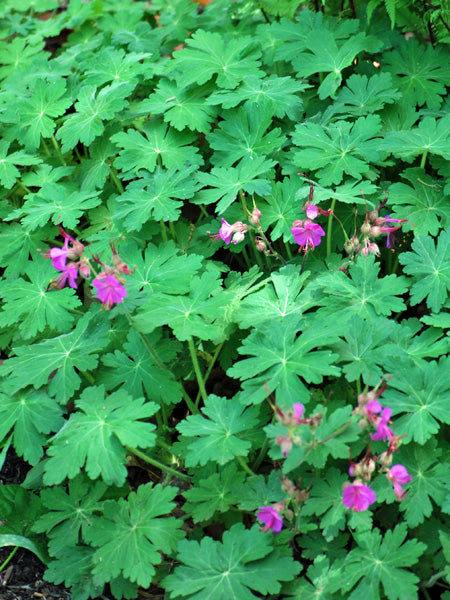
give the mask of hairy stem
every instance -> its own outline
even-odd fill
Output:
[[[125,448],[129,453],[134,455],[140,458],[146,462],[158,468],[163,471],[180,478],[186,480],[190,481],[191,478],[187,475],[182,473],[163,463],[151,457],[139,450],[135,448],[129,446],[125,446]]]
[[[207,398],[207,393],[206,391],[204,379],[200,369],[200,366],[198,361],[196,349],[192,337],[188,338],[188,345],[192,363],[198,384],[200,393],[203,400],[205,402]],[[196,408],[198,405],[196,403]]]

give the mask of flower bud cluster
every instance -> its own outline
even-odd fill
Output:
[[[85,248],[83,244],[66,233],[60,225],[59,230],[64,239],[63,248],[53,247],[47,252],[41,254],[46,258],[50,258],[55,269],[62,272],[50,285],[61,290],[67,283],[75,290],[78,286],[77,282],[78,276],[88,280],[92,273],[96,275],[91,284],[96,290],[97,296],[106,310],[110,309],[114,304],[121,303],[127,295],[122,275],[129,275],[134,272],[121,259],[113,245],[111,245],[112,255],[111,261],[112,266],[103,264],[98,257],[92,256],[93,260],[102,266],[100,273],[95,274],[89,258],[85,256]]]
[[[278,435],[275,440],[275,443],[281,448],[283,456],[287,456],[293,445],[302,445],[302,441],[297,432],[299,427],[304,424],[308,426],[311,430],[315,430],[320,424],[322,419],[322,415],[317,413],[311,417],[303,418],[305,408],[303,404],[299,403],[294,403],[292,409],[288,411],[283,411],[277,407],[275,409],[275,414],[279,423],[287,428],[287,431],[285,435]]]
[[[372,478],[378,462],[380,472],[385,473],[387,478],[394,486],[394,492],[399,502],[405,497],[406,493],[402,486],[410,481],[411,477],[404,466],[399,464],[391,466],[393,453],[398,450],[402,436],[396,436],[390,426],[392,411],[391,407],[383,407],[378,399],[386,388],[387,384],[382,380],[374,390],[361,393],[358,397],[358,406],[352,413],[361,416],[359,426],[363,430],[369,427],[375,428],[375,432],[370,435],[372,441],[388,441],[388,449],[379,455],[372,455],[370,450],[362,460],[355,464],[350,458],[349,476],[357,478],[352,484],[348,483],[344,484],[343,497],[343,502],[345,506],[356,511],[363,511],[376,501],[376,493],[366,485]]]

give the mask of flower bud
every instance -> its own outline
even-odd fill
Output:
[[[254,241],[256,241],[256,249],[260,252],[264,252],[266,249],[266,245],[264,241],[260,238],[258,238]]]
[[[251,223],[256,225],[259,221],[261,217],[262,213],[261,212],[258,208],[255,207],[251,214],[249,218],[249,220]]]
[[[232,243],[235,244],[242,242],[245,238],[245,234],[243,232],[239,231],[238,231],[233,235],[232,239]]]
[[[80,275],[87,279],[90,277],[90,267],[86,259],[84,259],[80,261],[79,267],[79,271]]]
[[[382,232],[380,227],[378,226],[372,226],[370,230],[370,235],[373,237],[378,237]]]
[[[370,235],[372,227],[369,222],[365,221],[361,227],[361,233],[365,236]]]
[[[376,222],[376,220],[378,216],[378,212],[379,211],[375,210],[367,213],[367,219],[372,222]]]
[[[380,455],[380,465],[386,468],[391,466],[393,458],[392,455],[393,454],[386,451]]]

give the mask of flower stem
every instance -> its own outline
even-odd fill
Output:
[[[332,232],[333,224],[332,218],[329,217],[329,219],[327,227],[327,236],[326,255],[328,258],[331,253],[331,236]],[[335,203],[336,205],[336,198],[332,198],[331,208],[331,212],[334,213]]]
[[[242,456],[236,456],[236,458],[237,460],[244,470],[245,471],[251,476],[255,476],[255,474],[250,468]]]
[[[53,145],[60,160],[63,166],[67,166],[63,156],[56,139],[55,138],[53,134],[51,137],[51,138]]]
[[[425,168],[426,161],[428,153],[428,150],[425,150],[422,155],[420,164],[420,168],[423,169]]]
[[[256,471],[259,467],[263,460],[267,452],[269,445],[269,440],[266,436],[266,438],[255,461],[252,466],[253,471]]]
[[[188,345],[192,363],[198,384],[200,393],[204,402],[207,398],[207,394],[205,384],[200,368],[197,356],[196,349],[192,337],[188,338]],[[196,407],[198,407],[198,403],[196,401]]]
[[[0,574],[12,559],[19,548],[19,546],[16,546],[9,555],[6,559],[0,566]]]
[[[292,260],[293,258],[292,252],[290,247],[288,243],[284,242],[287,255],[289,260]]]
[[[163,220],[160,220],[161,233],[163,241],[166,242],[168,241],[168,237],[167,235],[166,228],[165,224]]]
[[[109,167],[110,172],[110,176],[112,180],[116,186],[120,194],[124,194],[124,189],[122,183],[119,178],[116,170],[113,164],[110,164]]]
[[[203,379],[205,383],[205,385],[207,381],[216,361],[219,354],[225,342],[225,340],[219,344],[216,348],[213,356],[208,366],[208,368]],[[201,395],[201,393],[199,390],[197,397],[195,401],[195,406],[198,406]]]
[[[162,470],[175,476],[188,481],[191,479],[189,476],[182,473],[166,465],[155,459],[150,457],[141,451],[135,448],[129,446],[125,446],[125,448],[129,453],[134,455],[140,458],[146,462]]]

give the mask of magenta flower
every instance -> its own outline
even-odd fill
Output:
[[[53,282],[53,286],[59,289],[64,288],[68,280],[70,287],[77,289],[76,280],[78,276],[78,270],[74,263],[70,263],[69,265],[65,266],[60,270],[62,271],[58,278]]]
[[[407,492],[403,490],[402,486],[410,482],[412,477],[408,472],[405,466],[397,464],[392,466],[390,470],[386,474],[387,477],[393,484],[396,497],[400,502],[403,499]]]
[[[111,275],[103,276],[101,274],[93,280],[92,284],[97,290],[97,296],[101,301],[106,310],[109,310],[114,304],[121,303],[127,294],[125,287],[120,284],[116,277]]]
[[[387,424],[392,414],[392,409],[387,407],[383,409],[381,417],[377,424],[376,432],[371,435],[371,439],[375,441],[382,440],[384,441],[392,439],[394,434],[390,428]]]
[[[300,221],[294,221],[291,231],[295,241],[306,253],[310,247],[313,251],[315,247],[321,243],[321,236],[325,236],[325,233],[321,226],[316,223],[314,223],[307,219]]]
[[[282,528],[283,521],[277,510],[273,507],[260,507],[256,517],[266,525],[262,530],[266,532],[271,529],[276,534],[280,532]]]
[[[376,501],[376,495],[374,491],[360,482],[356,482],[352,485],[349,485],[344,489],[342,501],[345,506],[357,512],[361,512],[367,510],[369,506]]]
[[[62,271],[66,265],[68,246],[69,241],[66,237],[64,244],[62,248],[55,247],[51,248],[48,253],[48,257],[51,258],[52,264],[55,269]]]
[[[313,220],[317,217],[319,213],[319,209],[317,205],[312,204],[308,206],[307,205],[306,211],[305,211],[308,218],[312,220]]]
[[[217,234],[210,234],[210,236],[213,240],[217,240],[221,239],[227,244],[231,243],[235,244],[240,242],[244,240],[244,235],[248,228],[245,224],[241,222],[237,222],[230,224],[222,217],[222,224]]]
[[[305,408],[303,404],[301,403],[295,403],[293,404],[293,408],[294,416],[295,420],[299,421],[302,419],[304,412]]]

